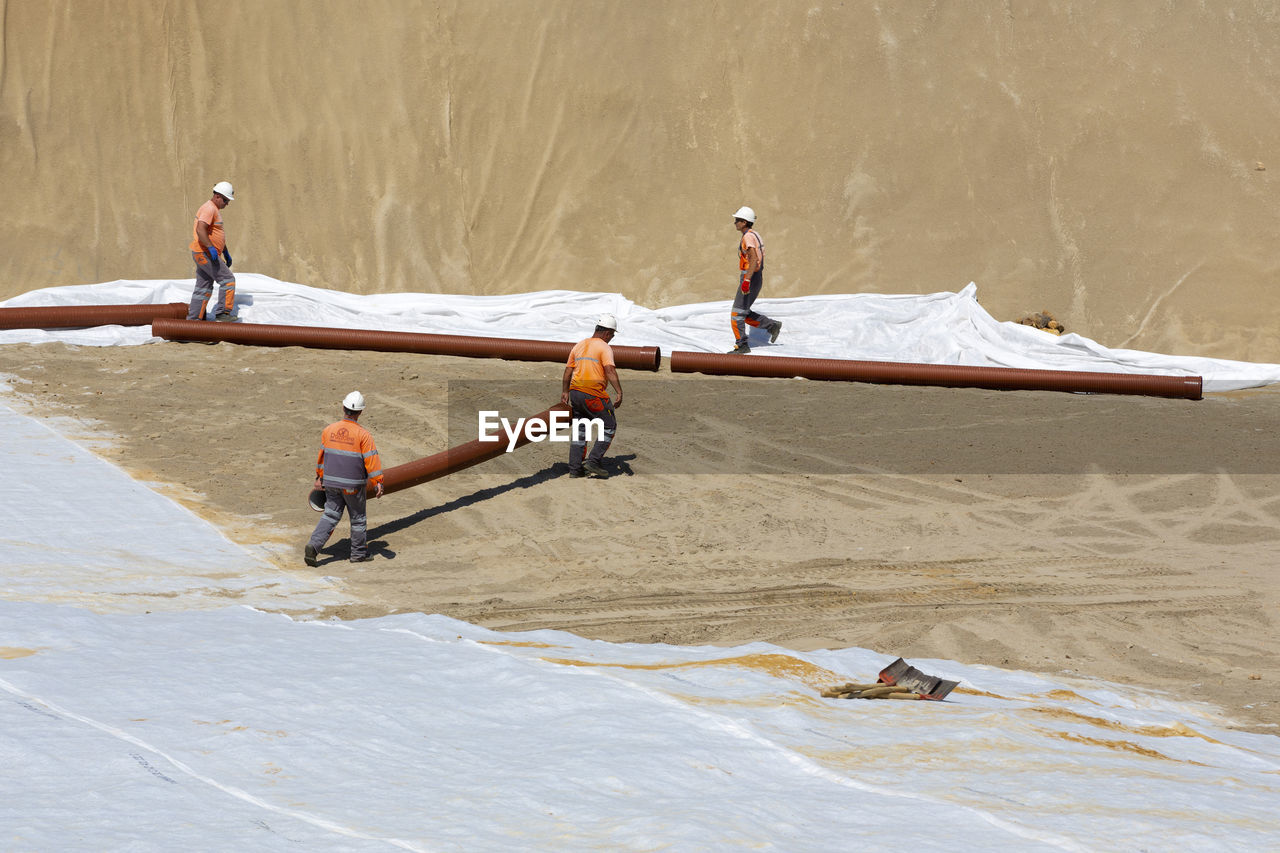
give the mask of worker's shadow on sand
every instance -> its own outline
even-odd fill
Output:
[[[393,558],[394,554],[382,542],[372,543],[373,538],[391,535],[428,519],[477,504],[481,502],[518,489],[527,489],[555,479],[568,477],[568,464],[563,462],[554,464],[532,474],[524,476],[503,485],[482,489],[437,506],[425,508],[414,513],[382,524],[367,531],[371,541],[370,553],[375,556]],[[635,454],[607,458],[603,464],[611,477],[635,475],[628,462],[636,458]],[[384,546],[374,550],[374,544]]]
[[[625,476],[634,476],[634,472],[628,462],[636,458],[636,454],[629,454],[629,455],[606,458],[602,463],[602,467],[609,473],[610,477]],[[564,464],[563,470],[566,476],[568,472],[567,464]]]

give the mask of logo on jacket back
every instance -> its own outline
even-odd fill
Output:
[[[337,440],[341,440],[347,442],[351,442],[351,434],[345,426],[341,426],[335,433],[333,437]]]

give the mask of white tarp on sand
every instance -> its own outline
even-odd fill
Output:
[[[767,335],[755,330],[754,354],[1019,368],[1202,376],[1206,392],[1234,390],[1280,382],[1280,365],[1110,349],[1076,334],[1057,336],[1015,323],[997,321],[978,304],[976,284],[971,283],[958,292],[921,295],[858,294],[759,300],[757,309],[783,322],[783,333],[776,345],[767,345]],[[362,295],[313,288],[252,274],[237,275],[238,314],[245,322],[571,341],[587,336],[598,313],[613,312],[621,321],[615,344],[701,352],[725,351],[732,346],[727,301],[652,309],[641,307],[617,294],[555,291],[496,296],[403,293]],[[188,302],[193,282],[189,280],[117,281],[37,290],[0,303],[0,307]],[[147,327],[128,328],[114,326],[80,330],[0,330],[0,343],[57,341],[96,346],[140,344],[155,340]]]

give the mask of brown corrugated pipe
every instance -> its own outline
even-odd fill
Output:
[[[188,308],[183,302],[162,304],[133,304],[123,305],[14,307],[0,308],[0,329],[38,328],[42,329],[65,328],[86,328],[107,325],[140,326],[151,324],[162,318],[185,318]]]
[[[233,343],[268,346],[296,346],[330,349],[383,351],[528,361],[565,361],[575,343],[455,335],[243,323],[235,324],[182,320],[160,320],[152,324],[152,335],[174,341],[225,341]],[[613,351],[617,368],[656,371],[660,365],[661,353],[658,347],[613,346]]]
[[[982,388],[996,390],[1036,390],[1141,395],[1202,400],[1202,377],[1049,370],[785,357],[764,357],[677,351],[670,354],[671,372],[719,375],[854,381],[870,383]]]
[[[510,444],[505,434],[497,434],[497,441],[483,442],[478,438],[428,457],[387,469],[383,473],[384,495],[449,475],[500,456],[507,452]],[[549,427],[552,413],[557,411],[568,412],[568,406],[556,405],[528,419],[515,442],[514,447],[522,447],[530,442],[527,431],[528,425],[534,422],[541,422]],[[325,501],[324,490],[312,488],[307,501],[313,510],[323,511]],[[371,497],[375,490],[370,486],[367,493]]]

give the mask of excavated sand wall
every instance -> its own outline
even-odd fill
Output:
[[[839,292],[911,293],[958,289],[974,279],[983,305],[1001,320],[1049,311],[1068,328],[1110,346],[1280,362],[1280,301],[1274,298],[1280,87],[1280,21],[1272,4],[1119,4],[1112,2],[776,3],[469,0],[187,3],[131,0],[111,4],[6,0],[0,32],[0,298],[51,285],[193,275],[187,247],[195,210],[219,178],[234,181],[238,200],[224,213],[237,269],[352,292],[429,291],[488,294],[546,289],[618,291],[647,306],[729,299],[737,260],[730,214],[742,203],[756,207],[767,253],[765,298]]]

